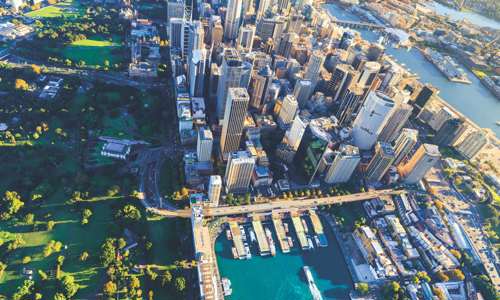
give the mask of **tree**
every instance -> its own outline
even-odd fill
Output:
[[[13,300],[23,300],[34,293],[34,281],[30,280],[25,280],[22,285],[18,287],[17,291],[13,294],[12,299]]]
[[[186,281],[184,277],[180,276],[181,277],[177,277],[175,281],[175,286],[177,290],[177,291],[181,292],[185,290],[186,286]]]
[[[75,281],[74,277],[70,275],[66,275],[64,276],[63,276],[59,283],[59,285],[62,290],[64,295],[68,298],[72,298],[78,291],[80,287]]]
[[[24,206],[24,202],[22,201],[20,196],[17,192],[13,191],[6,191],[2,200],[0,203],[0,219],[4,220],[8,220],[9,219],[14,215]]]
[[[369,290],[369,286],[368,284],[364,282],[361,282],[356,284],[356,289],[361,295],[365,295],[368,294]]]
[[[117,218],[120,219],[126,223],[133,223],[140,220],[141,218],[141,214],[139,210],[136,206],[130,204],[126,204],[122,209],[120,209],[116,215]]]
[[[29,213],[25,215],[23,220],[25,224],[30,225],[34,224],[34,220],[35,218],[34,214],[30,213]]]
[[[47,222],[47,231],[49,231],[53,230],[54,226],[55,226],[55,222],[51,220]]]
[[[87,260],[89,256],[88,252],[87,251],[83,251],[80,256],[79,258],[82,262]]]
[[[116,253],[116,248],[115,244],[116,240],[111,238],[109,238],[102,244],[101,249],[101,261],[104,266],[107,266],[113,262],[114,262]]]
[[[171,282],[173,277],[172,276],[171,272],[167,270],[163,273],[162,280],[161,284],[163,288],[164,287]]]
[[[31,68],[32,72],[37,75],[41,74],[42,71],[40,66],[33,64],[32,63]]]
[[[459,260],[460,260],[462,256],[460,252],[460,251],[453,249],[452,250],[451,248],[450,253],[454,256]]]
[[[103,293],[107,295],[108,296],[113,296],[117,291],[117,286],[113,281],[109,281],[105,283],[103,289]]]
[[[483,274],[484,275],[477,275],[473,277],[473,280],[475,285],[481,293],[486,300],[497,300],[498,295],[493,284],[492,283],[489,277]]]
[[[22,262],[23,264],[27,264],[31,262],[31,257],[29,256],[25,256],[24,258],[23,256]]]
[[[447,276],[444,272],[440,271],[439,270],[436,274],[437,278],[441,281],[445,282],[449,281],[449,276]]]
[[[427,273],[428,272],[422,271],[421,271],[417,273],[417,277],[421,280],[423,280],[427,282],[427,283],[431,282],[431,278],[430,277]]]
[[[18,90],[26,91],[29,90],[29,86],[27,82],[23,79],[19,79],[19,78],[15,80],[15,89]]]
[[[61,293],[56,293],[54,296],[54,300],[65,300],[67,299],[65,295]]]
[[[436,295],[439,300],[445,300],[447,299],[443,292],[440,288],[435,287],[434,286],[432,290],[435,295]]]
[[[0,280],[1,278],[3,275],[3,274],[7,268],[7,264],[4,263],[0,261]]]

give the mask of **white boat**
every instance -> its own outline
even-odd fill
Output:
[[[316,235],[314,235],[314,239],[317,246],[317,247],[321,247],[319,237]]]
[[[293,248],[293,240],[289,235],[287,238],[288,243],[290,248]]]
[[[274,256],[276,255],[276,249],[273,238],[272,237],[271,231],[267,228],[265,228],[265,233],[270,247],[271,255]]]
[[[304,229],[304,232],[307,234],[309,230],[308,231],[308,227],[306,221],[303,219],[301,219]]]
[[[308,237],[307,240],[308,241],[309,249],[314,249],[314,245],[310,237]]]
[[[252,255],[250,249],[248,245],[245,245],[246,260],[247,259],[251,259],[252,257]]]
[[[231,281],[227,278],[222,278],[221,281],[222,283],[224,296],[230,296],[232,294]]]
[[[252,229],[249,229],[249,233],[251,242],[256,242],[256,238],[255,233]]]
[[[232,247],[231,251],[232,251],[233,258],[236,259],[238,258],[237,252],[235,247]]]
[[[228,240],[232,240],[232,236],[230,230],[228,230],[230,229],[226,230],[226,236]]]
[[[317,287],[314,281],[314,279],[310,270],[308,266],[304,266],[303,269],[305,276],[307,280],[308,284],[311,294],[314,297],[311,299],[316,300],[321,300],[323,299],[321,295],[321,293]]]
[[[289,233],[289,228],[288,223],[285,222],[283,223],[284,227],[285,233]],[[500,120],[498,123],[500,124]]]

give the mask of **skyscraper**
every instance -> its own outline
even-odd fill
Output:
[[[197,20],[196,20],[189,23],[189,40],[187,56],[188,56],[188,62],[191,61],[191,58],[194,50],[203,49],[204,47],[204,31],[203,26],[201,22]]]
[[[312,83],[310,80],[298,80],[295,85],[293,93],[299,104],[300,109],[301,108],[305,107],[305,106],[309,100],[310,97],[313,92],[313,88]]]
[[[413,129],[408,128],[404,128],[401,132],[399,136],[396,140],[394,144],[395,158],[394,163],[395,167],[406,159],[413,149],[417,142],[418,135],[418,131]]]
[[[328,83],[328,89],[329,93],[333,96],[333,101],[337,101],[344,93],[346,89],[350,86],[351,82],[356,75],[359,73],[353,69],[352,66],[345,64],[337,64],[330,80]]]
[[[425,175],[439,160],[441,156],[439,151],[438,146],[430,144],[422,144],[411,158],[407,163],[400,167],[400,173],[403,178],[405,183],[412,184],[418,183]]]
[[[184,15],[184,1],[182,0],[176,0],[174,1],[168,1],[167,4],[167,21],[169,25],[172,18],[178,18],[182,19]]]
[[[190,95],[194,97],[203,97],[204,93],[205,81],[206,66],[207,58],[207,49],[195,49],[190,56],[191,60],[189,66],[190,90]]]
[[[182,49],[183,41],[182,43],[183,35],[183,24],[184,22],[182,18],[173,18],[169,20],[169,29],[170,47],[173,49]]]
[[[455,118],[445,121],[441,127],[436,134],[434,138],[434,142],[438,145],[442,147],[451,146],[459,138],[466,128],[464,124],[464,120],[460,118]]]
[[[226,105],[226,101],[229,88],[234,87],[241,87],[241,78],[244,71],[243,64],[238,51],[233,48],[228,48],[224,50],[224,55],[222,64],[221,69],[221,76],[218,81],[217,94],[217,116],[220,118],[224,117],[224,112]]]
[[[289,94],[284,97],[281,108],[278,115],[278,123],[282,129],[287,129],[294,119],[296,114],[298,110],[298,103],[294,96]]]
[[[221,176],[217,175],[211,175],[209,180],[208,191],[208,198],[211,207],[217,207],[219,204],[220,195],[222,190],[222,180]]]
[[[198,161],[203,162],[210,161],[211,159],[212,150],[213,142],[213,137],[212,133],[208,127],[203,127],[198,130],[197,147],[197,155]]]
[[[261,110],[265,102],[268,91],[269,88],[274,76],[274,74],[268,64],[257,71],[253,71],[252,77],[249,90],[249,94],[251,95],[251,100],[250,105],[254,108]]]
[[[391,98],[386,95],[379,92],[370,92],[359,113],[353,123],[352,136],[353,136],[354,144],[362,150],[369,150],[375,143],[381,130],[393,112],[394,102]]]
[[[411,115],[413,108],[412,106],[406,103],[399,102],[396,106],[392,114],[383,128],[379,136],[379,140],[391,143],[395,139],[397,138],[401,130],[404,126],[408,120]]]
[[[488,143],[486,135],[483,130],[477,129],[467,134],[464,139],[455,145],[455,149],[462,155],[468,159],[471,159]]]
[[[259,2],[259,6],[256,13],[256,21],[257,23],[264,17],[265,13],[269,7],[271,0],[260,0]]]
[[[227,40],[234,40],[238,37],[238,32],[241,21],[242,0],[228,0],[228,3],[224,27],[224,38]]]
[[[241,136],[242,136],[243,127],[249,101],[249,96],[245,88],[230,88],[228,92],[228,98],[226,102],[226,107],[222,127],[222,131],[220,141],[220,148],[224,159],[227,159],[228,154],[239,149]]]
[[[349,48],[353,41],[355,36],[353,32],[348,30],[344,32],[339,43],[339,48],[345,50],[346,50]]]
[[[291,50],[294,44],[298,42],[299,36],[294,32],[288,32],[281,37],[279,41],[277,53],[281,55],[286,58],[290,58]]]
[[[304,79],[309,80],[313,83],[313,88],[315,87],[317,82],[318,82],[320,71],[323,65],[325,59],[325,55],[319,50],[315,50],[310,57],[306,67],[305,72]]]
[[[359,149],[354,146],[346,144],[341,144],[338,150],[334,151],[333,161],[329,167],[325,176],[325,182],[330,184],[343,183],[348,181],[352,175],[360,161]]]
[[[252,50],[253,45],[253,41],[255,34],[255,26],[251,25],[245,25],[239,32],[239,33],[237,41],[237,48],[243,51],[248,52]]]
[[[430,85],[426,84],[427,85],[423,86],[421,90],[415,99],[415,106],[416,108],[415,113],[418,114],[423,108],[426,104],[433,96],[438,94],[439,92],[437,89]]]
[[[243,193],[247,192],[250,184],[253,172],[255,165],[255,159],[246,151],[238,151],[229,153],[228,157],[228,161],[225,174],[226,193]]]
[[[277,6],[278,4],[277,10],[278,8],[278,14],[284,15],[288,15],[290,11],[290,6],[291,8],[290,1],[288,0],[278,0]]]
[[[342,126],[346,126],[350,124],[355,114],[359,109],[363,102],[364,90],[363,88],[356,84],[351,84],[344,92],[342,97],[340,99],[340,105],[336,115],[339,121]]]
[[[289,146],[295,151],[297,151],[301,142],[303,136],[305,132],[308,125],[308,120],[302,118],[297,114],[292,124],[291,128],[287,131],[286,136]]]
[[[377,182],[381,180],[394,161],[395,155],[394,151],[391,145],[387,143],[383,142],[377,142],[374,155],[368,165],[365,175],[368,181],[373,182]]]
[[[358,84],[364,87],[370,87],[373,83],[377,75],[381,68],[381,65],[377,62],[368,61],[362,66],[360,70],[360,74],[357,81]]]

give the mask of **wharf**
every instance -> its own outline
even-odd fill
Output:
[[[299,243],[302,249],[305,250],[309,249],[309,245],[301,220],[300,216],[296,215],[298,216],[292,216],[292,222],[299,241]]]
[[[270,251],[270,247],[265,234],[264,231],[262,224],[260,220],[253,220],[252,223],[260,251],[260,255],[263,256],[270,255],[271,253]]]
[[[236,251],[237,256],[241,259],[246,258],[246,254],[243,243],[242,238],[241,231],[237,222],[233,221],[229,221],[229,226],[233,240],[233,241]]]
[[[319,241],[319,246],[322,247],[326,247],[328,246],[328,242],[325,234],[324,233],[323,227],[320,219],[314,210],[310,210],[309,213],[310,218],[312,223],[314,232],[317,234]]]
[[[290,252],[290,248],[285,231],[281,218],[281,216],[276,214],[272,216],[273,225],[277,235],[280,246],[281,249],[283,253],[288,253]]]

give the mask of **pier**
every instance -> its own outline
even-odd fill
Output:
[[[273,224],[277,235],[280,247],[283,253],[288,253],[290,252],[290,248],[285,231],[281,218],[281,216],[277,214],[273,214],[272,219]]]
[[[328,246],[328,242],[326,237],[324,233],[323,227],[321,223],[321,221],[319,217],[314,210],[310,210],[309,213],[310,218],[312,223],[314,232],[315,232],[318,237],[319,241],[319,246],[322,247],[326,247]]]
[[[305,233],[304,230],[301,219],[299,215],[295,215],[293,216],[292,217],[292,222],[295,229],[295,231],[298,237],[299,243],[302,249],[307,251],[310,247]]]
[[[252,223],[260,251],[260,255],[263,256],[270,255],[270,249],[261,221],[257,219],[253,219]]]
[[[229,221],[229,226],[231,233],[235,249],[236,249],[236,254],[237,258],[242,259],[246,258],[246,254],[243,243],[242,238],[241,231],[237,222],[233,221]]]
[[[382,30],[387,28],[387,27],[383,25],[365,22],[346,21],[333,19],[332,18],[331,22],[343,27],[351,28],[356,29],[363,29],[378,30]]]

